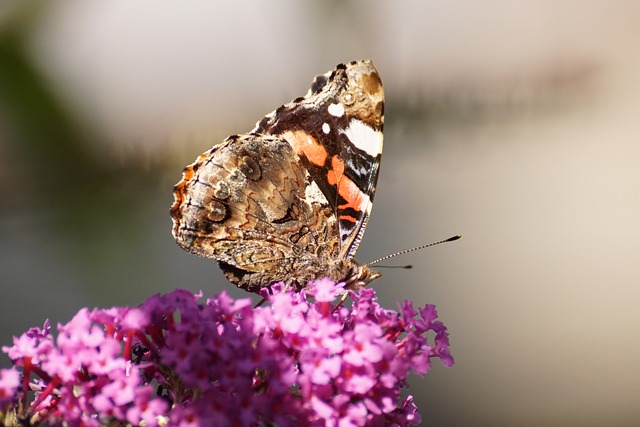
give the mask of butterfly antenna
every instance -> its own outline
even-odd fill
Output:
[[[412,269],[413,267],[413,265],[377,265],[376,268],[378,269],[382,268],[407,269]]]
[[[460,239],[462,235],[456,235],[447,239],[419,246],[388,255],[366,264],[368,267],[379,262],[404,254],[419,250],[426,248],[444,243],[451,242]],[[408,267],[403,267],[406,268]]]

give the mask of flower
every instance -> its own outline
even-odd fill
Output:
[[[15,369],[0,369],[0,408],[5,408],[9,404],[13,402],[18,391],[20,384],[20,372]]]
[[[0,401],[5,411],[26,408],[26,412],[16,416],[46,423],[93,426],[130,424],[191,426],[200,425],[331,425],[335,426],[396,425],[415,425],[422,421],[411,396],[400,400],[410,372],[423,375],[430,369],[430,359],[439,358],[446,367],[452,365],[447,332],[432,305],[415,310],[410,300],[399,304],[399,312],[381,308],[372,289],[348,290],[352,300],[351,308],[342,305],[343,285],[322,279],[311,283],[301,292],[288,291],[283,283],[273,285],[270,292],[262,292],[267,304],[253,308],[250,299],[233,299],[225,292],[201,302],[202,295],[183,290],[151,297],[137,308],[82,309],[68,323],[57,325],[58,334],[54,341],[47,321],[42,329],[32,328],[3,350],[22,371],[22,382],[16,369],[0,371]],[[35,391],[30,403],[26,390],[30,387]],[[430,342],[427,333],[436,335]]]
[[[323,278],[318,280],[314,282],[314,286],[310,287],[310,292],[314,297],[317,302],[331,302],[335,300],[336,295],[342,293],[344,288],[344,283],[336,283],[327,278]]]

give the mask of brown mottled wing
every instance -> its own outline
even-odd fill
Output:
[[[325,199],[315,188],[288,142],[280,138],[253,134],[246,134],[232,137],[202,155],[184,171],[183,178],[174,188],[175,201],[171,209],[174,237],[182,248],[193,253],[218,260],[228,280],[251,292],[257,292],[259,288],[281,280],[303,284],[321,272],[312,270],[319,255],[336,257],[339,249],[337,222],[332,216]],[[303,267],[310,272],[301,275],[299,271]]]

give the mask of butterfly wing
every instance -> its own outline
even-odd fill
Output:
[[[326,198],[339,222],[340,256],[348,260],[352,258],[359,245],[372,209],[383,145],[384,95],[381,79],[371,61],[355,61],[348,64],[341,64],[334,71],[317,77],[307,95],[277,109],[259,122],[253,132],[281,137],[288,141]]]
[[[337,254],[339,250],[337,235],[338,224],[331,216],[328,204],[319,191],[313,192],[308,174],[301,165],[288,142],[278,138],[252,134],[229,137],[224,143],[203,154],[183,172],[183,178],[174,189],[175,200],[171,210],[174,237],[182,248],[193,253],[218,260],[227,278],[240,287],[253,292],[278,280],[293,279],[292,273],[301,269],[300,264],[309,264],[308,260],[317,258],[316,253]]]

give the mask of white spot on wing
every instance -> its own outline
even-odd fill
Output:
[[[330,127],[328,123],[324,123],[323,122],[322,129],[325,134],[329,134],[330,131]]]
[[[383,133],[375,130],[361,121],[353,118],[345,131],[346,135],[354,146],[370,155],[374,157],[381,154],[383,145]]]
[[[341,117],[343,116],[345,112],[344,107],[341,103],[337,103],[335,104],[330,104],[328,107],[328,112],[332,115],[336,117]]]

